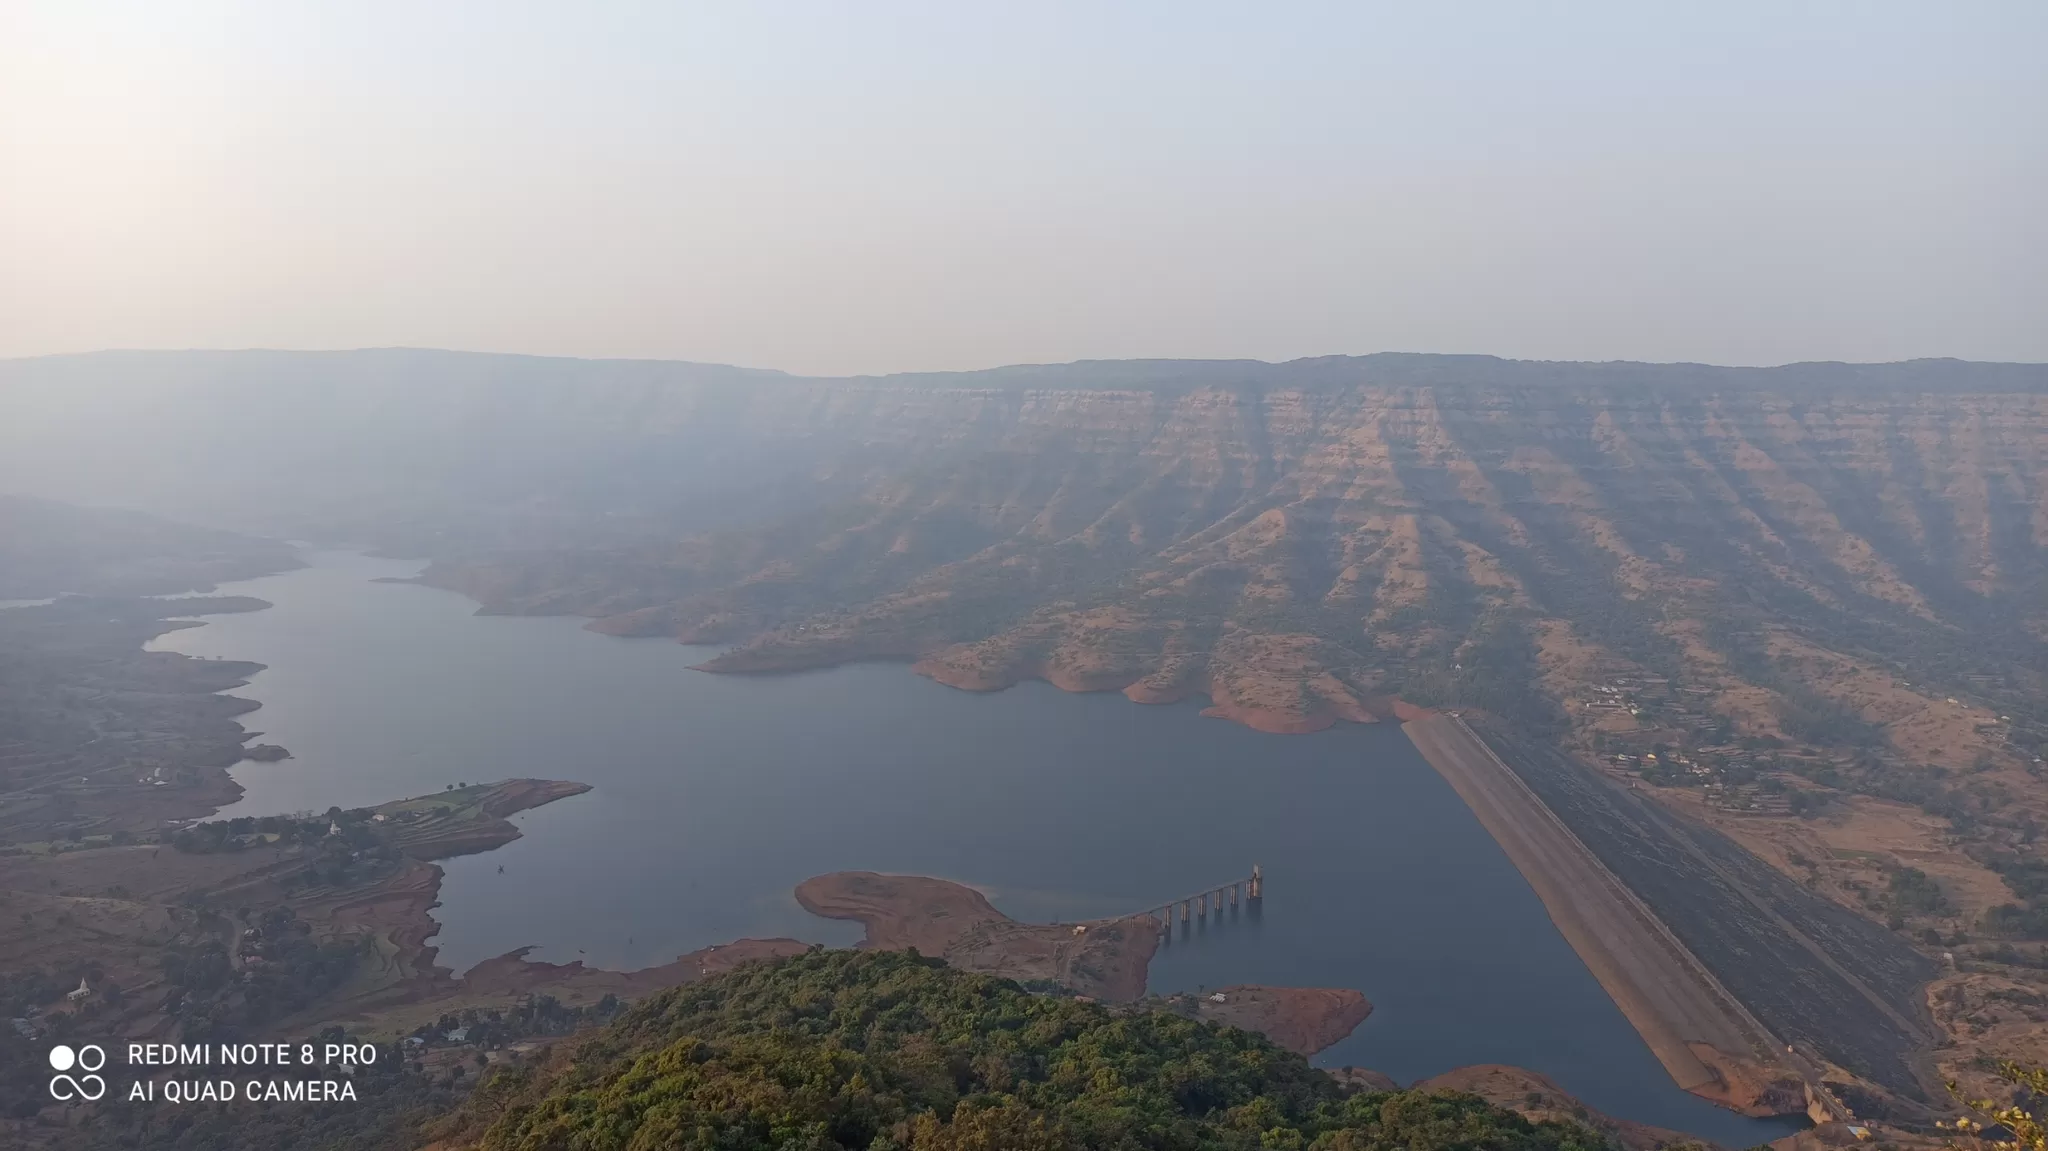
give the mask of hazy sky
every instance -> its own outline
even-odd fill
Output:
[[[1921,356],[2048,360],[2048,12],[2045,3],[1642,4],[754,3],[142,3],[0,0],[0,357],[115,347],[342,347],[396,345],[702,360],[835,373],[1131,356],[1294,356],[1388,349],[1747,363]]]

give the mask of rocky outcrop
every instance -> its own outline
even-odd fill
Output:
[[[860,921],[867,931],[862,946],[892,950],[914,949],[965,970],[1060,987],[1112,1002],[1132,1001],[1144,995],[1147,969],[1158,940],[1157,923],[1146,915],[1073,924],[1037,925],[1018,923],[995,909],[981,893],[963,885],[927,877],[841,872],[811,878],[796,888],[796,899],[807,910],[824,917]]]
[[[1710,1148],[1714,1145],[1680,1132],[1605,1115],[1577,1100],[1543,1075],[1517,1067],[1502,1065],[1473,1065],[1414,1083],[1414,1089],[1471,1093],[1535,1121],[1552,1120],[1576,1121],[1609,1136],[1628,1151],[1657,1151],[1662,1148]]]

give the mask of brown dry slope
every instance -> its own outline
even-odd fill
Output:
[[[1627,365],[1530,365],[1470,358],[1371,357],[1281,365],[1077,365],[1038,373],[786,382],[771,388],[681,387],[665,395],[683,425],[747,447],[754,472],[785,477],[774,509],[705,531],[686,509],[606,544],[490,552],[446,547],[428,579],[477,595],[489,611],[586,613],[601,631],[735,645],[709,669],[770,672],[875,657],[916,661],[921,672],[978,691],[1037,676],[1073,690],[1123,690],[1143,701],[1206,694],[1221,715],[1284,731],[1389,715],[1388,697],[1470,704],[1551,723],[1591,719],[1565,709],[1614,676],[1656,677],[1700,690],[1700,724],[1736,735],[1866,738],[1905,761],[1946,745],[1922,707],[1961,690],[2004,706],[2041,699],[2048,625],[2048,376],[2035,369],[1940,364],[1733,370]],[[1922,686],[1878,692],[1874,674]],[[2009,765],[2005,739],[1983,748]]]
[[[1293,361],[1102,362],[876,378],[812,379],[685,364],[615,363],[390,351],[103,356],[0,362],[0,384],[109,398],[89,421],[34,410],[0,423],[0,485],[80,472],[74,440],[132,443],[140,474],[221,489],[218,512],[317,529],[323,507],[347,507],[364,537],[434,553],[432,580],[471,592],[492,611],[588,614],[605,631],[735,644],[720,670],[769,670],[867,658],[925,659],[949,677],[985,687],[1028,675],[1151,698],[1203,692],[1231,715],[1291,726],[1369,714],[1374,693],[1553,708],[1583,676],[1528,689],[1540,648],[1580,651],[1579,671],[1597,677],[1627,668],[1690,679],[1713,717],[1742,732],[1822,733],[1853,718],[1889,730],[1908,719],[1861,684],[1837,691],[1802,669],[1813,650],[1847,659],[1834,675],[1912,669],[1912,691],[2039,703],[2048,628],[2048,368],[1949,361],[1768,367],[1520,362],[1473,356],[1374,355]],[[112,400],[139,383],[162,390],[163,407],[132,415]],[[260,492],[240,480],[270,451],[291,464]],[[217,476],[206,464],[228,426],[243,454]],[[170,497],[162,482],[127,493],[137,504]],[[1773,643],[1770,626],[1791,627],[1809,648]]]
[[[1192,1007],[1194,1017],[1262,1034],[1278,1045],[1303,1055],[1314,1055],[1345,1039],[1372,1014],[1372,1004],[1360,993],[1351,989],[1274,987],[1259,985],[1235,985],[1193,998]]]
[[[1145,915],[1068,925],[1021,924],[998,912],[979,892],[960,884],[924,877],[841,871],[807,880],[796,888],[796,899],[808,911],[829,918],[857,920],[866,928],[865,946],[886,949],[914,949],[965,970],[1025,981],[1044,981],[1110,1001],[1133,1001],[1144,994],[1146,973],[1159,936],[1156,921]]]

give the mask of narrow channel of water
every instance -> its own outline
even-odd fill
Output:
[[[1244,982],[1358,988],[1376,1005],[1372,1018],[1317,1063],[1373,1067],[1406,1081],[1473,1063],[1510,1063],[1543,1072],[1596,1108],[1745,1147],[1791,1131],[1793,1123],[1744,1120],[1678,1090],[1552,925],[1528,886],[1459,800],[1393,725],[1347,726],[1313,736],[1273,736],[1198,716],[1194,704],[1141,708],[1116,695],[1071,695],[1036,682],[995,694],[959,693],[887,664],[775,677],[719,677],[689,670],[709,649],[596,636],[574,619],[475,616],[473,602],[447,591],[372,580],[412,574],[419,565],[323,552],[308,569],[222,587],[277,605],[162,636],[158,648],[269,664],[241,694],[264,704],[243,721],[296,758],[235,769],[247,793],[231,815],[364,805],[466,783],[529,775],[591,782],[595,791],[517,817],[526,837],[493,853],[448,861],[437,941],[455,968],[528,944],[540,959],[637,968],[740,936],[787,936],[845,945],[859,930],[804,914],[789,891],[809,875],[852,868],[934,875],[977,885],[1014,918],[1067,920],[1138,911],[1264,867],[1268,888],[1261,919],[1227,918],[1162,951],[1151,972],[1154,991],[1189,990]]]

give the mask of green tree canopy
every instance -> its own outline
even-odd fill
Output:
[[[755,966],[650,998],[568,1058],[502,1072],[483,1083],[448,1132],[450,1142],[511,1151],[600,1151],[651,1148],[957,1149],[1156,1148],[1254,1148],[1548,1151],[1611,1151],[1602,1136],[1575,1124],[1529,1121],[1468,1094],[1411,1092],[1351,1093],[1301,1058],[1256,1035],[1159,1012],[1118,1010],[1063,997],[1031,995],[1009,981],[965,974],[911,953],[822,951]]]

